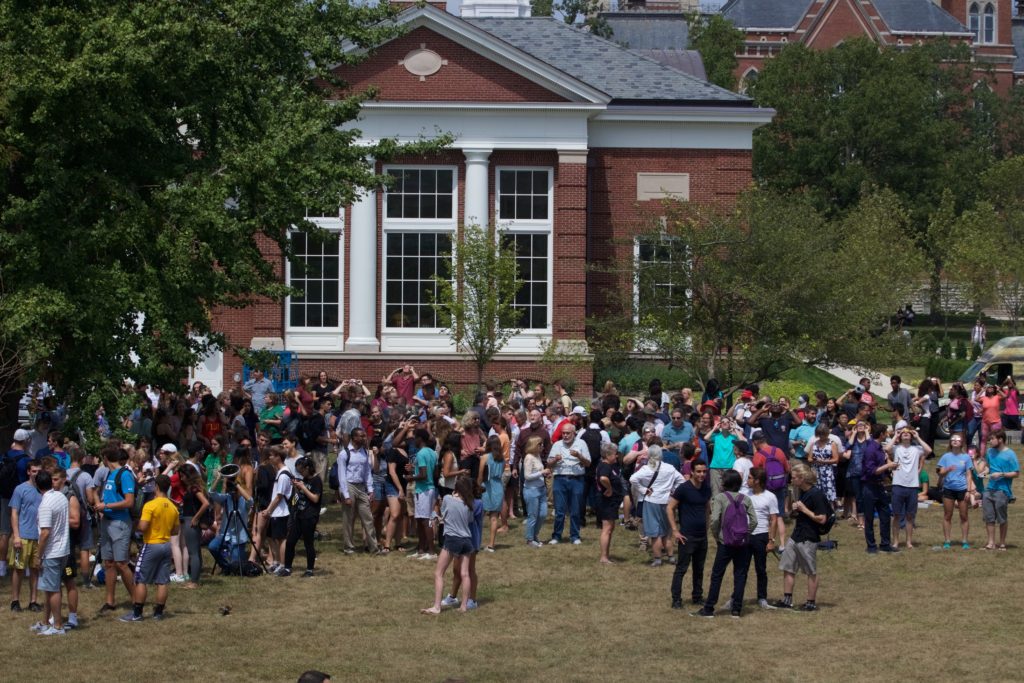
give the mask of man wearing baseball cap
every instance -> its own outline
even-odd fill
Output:
[[[28,479],[27,467],[31,459],[27,449],[31,438],[31,433],[24,429],[17,429],[14,434],[13,442],[6,454],[0,470],[0,577],[7,576],[7,559],[9,540],[12,533],[11,516],[9,504],[15,488]]]

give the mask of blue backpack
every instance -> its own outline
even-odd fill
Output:
[[[742,547],[750,544],[749,520],[742,494],[736,494],[735,498],[728,492],[723,492],[729,502],[723,515],[721,531],[723,540],[726,546],[733,547]]]

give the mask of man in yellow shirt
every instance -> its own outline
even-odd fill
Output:
[[[170,580],[170,565],[172,557],[170,542],[170,538],[178,533],[179,525],[179,513],[177,508],[166,496],[172,482],[168,476],[161,474],[156,477],[156,497],[145,504],[137,527],[143,534],[144,544],[138,556],[135,571],[135,587],[133,611],[122,616],[120,620],[124,622],[137,622],[143,619],[143,609],[147,595],[147,586],[154,583],[157,587],[153,618],[162,621],[168,593],[167,585]]]

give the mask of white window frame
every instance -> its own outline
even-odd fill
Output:
[[[284,311],[285,349],[299,351],[344,351],[345,303],[345,251],[344,210],[339,208],[337,215],[323,216],[306,216],[306,220],[315,224],[321,229],[337,234],[339,266],[338,279],[338,325],[334,327],[322,327],[292,326],[291,321],[291,295],[286,296],[284,303]],[[284,272],[286,284],[290,286],[292,265],[290,259],[285,259]],[[291,229],[288,238],[299,230]]]
[[[969,31],[973,34],[975,42],[980,44],[981,40],[981,5],[977,2],[973,2],[968,5],[968,25]]]
[[[993,44],[997,42],[997,18],[995,6],[991,3],[987,3],[982,6],[981,12],[980,29],[980,38],[979,42],[986,44]]]
[[[460,216],[459,191],[459,170],[455,165],[408,164],[389,164],[382,168],[383,175],[393,170],[448,170],[452,172],[452,218],[387,218],[388,188],[382,192],[381,218],[380,279],[381,303],[380,308],[381,352],[408,353],[453,352],[455,348],[441,327],[421,328],[389,327],[387,317],[387,238],[390,233],[428,232],[449,234],[453,242],[457,237]],[[455,273],[454,260],[451,271]]]
[[[496,222],[507,235],[544,235],[547,239],[547,274],[546,326],[542,328],[526,328],[509,340],[501,353],[524,353],[541,352],[549,343],[552,337],[554,296],[554,243],[553,239],[554,225],[554,168],[549,166],[497,166],[495,170],[494,213]],[[547,174],[548,181],[547,196],[547,219],[508,219],[501,216],[500,206],[501,190],[501,171],[543,172]]]
[[[640,321],[640,251],[642,235],[636,235],[633,240],[633,298],[632,296],[633,310],[632,315],[634,326],[639,327]],[[636,342],[634,350],[640,353],[650,352],[652,349],[644,347],[639,338]],[[662,230],[660,239],[679,239],[672,236],[668,235]],[[692,300],[693,293],[690,288],[686,288],[685,293],[688,300]],[[663,226],[665,225],[666,217],[660,217]]]

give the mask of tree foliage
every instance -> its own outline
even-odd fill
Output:
[[[737,54],[741,53],[746,35],[720,14],[694,13],[688,16],[690,46],[698,51],[701,55],[709,82],[727,89],[735,90],[737,83],[735,73],[738,63]]]
[[[1017,332],[1024,313],[1024,192],[1020,182],[1024,175],[1024,157],[1013,157],[995,164],[980,179],[982,198],[974,207],[964,212],[953,224],[948,238],[945,243],[949,257],[947,273],[952,280],[963,285],[978,307],[996,303],[1004,309],[1009,317],[1013,331]]]
[[[166,385],[180,379],[210,345],[226,344],[211,328],[211,311],[218,306],[240,307],[259,297],[281,298],[286,289],[260,251],[261,244],[277,244],[287,255],[291,225],[315,233],[315,226],[303,220],[307,208],[346,206],[361,187],[380,185],[366,157],[386,159],[398,152],[433,149],[428,143],[402,148],[392,141],[357,147],[358,131],[348,126],[369,94],[351,92],[333,76],[332,67],[357,60],[345,45],[370,47],[397,33],[390,8],[329,0],[258,3],[242,0],[137,3],[120,0],[27,3],[0,0],[0,158],[4,163],[0,184],[0,343],[15,347],[21,381],[46,378],[63,399],[79,400],[93,391],[113,395],[125,378]],[[20,384],[7,382],[0,398],[8,407]]]
[[[703,383],[713,376],[731,386],[766,379],[800,363],[866,366],[890,358],[903,341],[885,330],[888,316],[902,303],[922,270],[922,260],[913,242],[904,236],[907,213],[891,191],[870,193],[842,219],[827,218],[805,198],[786,197],[763,191],[753,191],[742,197],[734,211],[710,204],[669,202],[664,206],[665,218],[638,236],[639,262],[613,265],[620,286],[609,293],[619,313],[593,321],[598,351],[606,358],[636,350],[669,360]],[[883,253],[899,254],[898,266],[879,256]]]
[[[434,276],[438,296],[432,304],[443,327],[457,349],[471,355],[477,371],[477,388],[482,384],[484,368],[520,329],[521,311],[515,307],[516,297],[522,285],[519,275],[515,248],[499,230],[496,234],[475,224],[464,227],[453,244],[453,256],[457,278]]]
[[[863,37],[822,52],[794,43],[769,60],[749,91],[759,105],[777,109],[773,122],[755,132],[754,174],[760,184],[777,192],[806,191],[821,211],[839,215],[859,203],[864,184],[891,189],[909,211],[915,237],[923,236],[928,217],[946,188],[952,189],[961,207],[971,203],[973,179],[989,165],[995,152],[994,138],[997,127],[989,94],[984,85],[973,89],[973,67],[966,47],[935,43],[903,49],[883,48]]]

